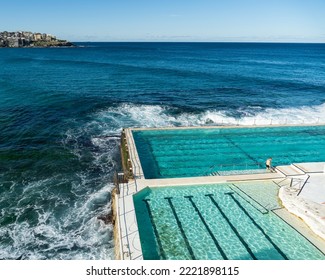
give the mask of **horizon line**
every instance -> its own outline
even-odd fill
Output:
[[[234,43],[257,44],[261,43],[262,44],[325,44],[325,42],[293,42],[287,41],[289,42],[267,41],[139,41],[90,41],[86,40],[88,41],[71,41],[69,42],[76,43]]]

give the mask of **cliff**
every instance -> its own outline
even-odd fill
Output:
[[[27,31],[23,31],[11,32],[5,31],[0,33],[0,48],[3,47],[17,48],[26,47],[71,47],[76,46],[73,44],[65,40],[61,40],[52,35],[43,33],[35,33]]]

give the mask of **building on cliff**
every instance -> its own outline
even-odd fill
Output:
[[[23,47],[53,47],[70,46],[74,46],[73,44],[65,40],[59,40],[54,36],[50,34],[42,33],[34,33],[27,31],[23,31],[11,32],[5,31],[0,33],[0,47],[18,48]]]

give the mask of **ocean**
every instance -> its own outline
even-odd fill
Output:
[[[325,44],[219,43],[77,43],[78,48],[56,48],[0,49],[0,259],[114,259],[113,226],[98,218],[110,213],[110,208],[113,172],[120,169],[119,146],[119,135],[123,127],[197,126],[219,124],[278,124],[325,123]]]

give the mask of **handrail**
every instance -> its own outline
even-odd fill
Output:
[[[310,177],[309,173],[307,176],[307,178],[304,183],[302,187],[301,187],[299,192],[298,192],[297,196],[299,196],[299,195],[302,191]]]
[[[120,252],[119,252],[120,254],[120,256],[123,260],[124,258],[124,254],[122,244],[122,233],[121,222],[119,218],[116,219],[116,220],[118,231],[118,240]],[[118,204],[115,208],[116,212],[116,217],[120,217],[119,210],[120,212],[119,206]]]
[[[133,136],[131,137],[126,137],[126,140],[128,144],[132,144],[133,148],[133,150],[132,152],[130,148],[129,151],[131,153],[132,153],[131,161],[132,161],[134,168],[134,173],[135,177],[138,176],[141,180],[141,175],[140,171],[141,169],[140,164],[139,162],[134,160],[136,158],[134,152],[134,151],[136,148],[135,143],[133,137]],[[138,175],[137,174],[137,166],[139,170]],[[129,143],[129,138],[131,138],[131,143]],[[130,133],[130,130],[127,131]],[[125,132],[125,136],[127,136],[126,134]]]
[[[141,180],[141,176],[142,176],[140,172],[141,168],[141,165],[139,161],[139,158],[135,156],[135,152],[134,154],[134,158],[138,168],[138,173],[139,171],[138,175]],[[136,147],[135,142],[133,136],[133,134],[131,138],[131,139],[134,151],[136,151]],[[132,133],[131,130],[130,133]]]
[[[277,185],[279,185],[277,186],[281,188],[280,184],[288,179],[287,177],[282,180],[278,182],[275,182],[273,179],[272,182],[275,183]],[[290,185],[291,187],[292,181],[292,177],[291,180]]]
[[[282,125],[286,126],[295,125],[306,125],[306,126],[310,125],[314,125],[323,124],[324,122],[325,121],[320,122],[320,118],[318,116],[317,120],[313,120],[312,122],[308,122],[305,120],[300,121],[302,122],[296,123],[290,123],[287,118],[285,119],[269,119],[257,120],[256,118],[252,119],[253,120],[248,123],[247,121],[241,122],[244,120],[238,119],[228,120],[228,121],[222,118],[221,121],[217,122],[216,124],[224,126],[228,125],[239,126],[243,126],[247,125],[254,126],[265,126]]]
[[[119,184],[117,171],[115,169],[113,176],[113,181],[117,191],[118,196],[120,193],[120,191]]]
[[[137,175],[137,167],[139,167],[138,162],[135,161],[134,148],[135,150],[135,144],[132,140],[132,143],[131,143],[133,147],[133,148],[132,152],[131,151],[131,150],[130,148],[130,153],[131,153],[133,154],[132,155],[131,160],[133,164],[134,168],[134,176],[136,179]],[[141,176],[140,177],[141,179]]]
[[[116,188],[118,196],[120,193],[120,184],[128,183],[128,178],[127,180],[126,176],[124,172],[119,172],[116,170],[115,169],[113,176],[113,182]]]
[[[128,140],[127,134],[125,129],[123,129],[122,132],[121,137],[122,137],[126,138],[121,140],[125,142],[128,147],[128,152],[129,154],[128,161],[130,161],[134,164],[131,164],[132,174],[133,175],[135,176],[136,172],[136,165],[133,160],[133,156],[131,156],[131,152],[132,153],[130,148],[130,144]],[[130,172],[130,170],[127,171]],[[133,169],[134,167],[134,171]]]
[[[123,128],[120,138],[120,150],[122,162],[123,169],[126,174],[127,179],[132,178],[133,178],[133,168],[132,164],[130,160],[130,153],[126,135],[125,132],[125,130]],[[125,151],[126,155],[124,153]]]
[[[293,188],[297,186],[298,184],[299,186],[299,190],[301,187],[301,182],[305,179],[299,178],[291,178],[290,188]],[[293,183],[296,182],[295,184]]]

